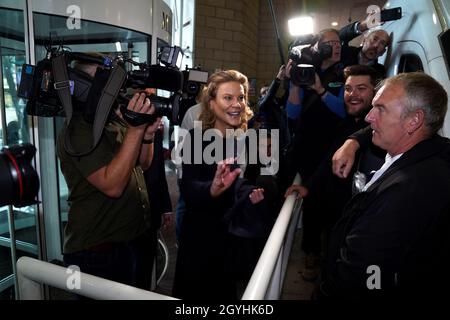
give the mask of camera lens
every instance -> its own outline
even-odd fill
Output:
[[[195,95],[197,94],[199,90],[199,86],[198,83],[192,82],[188,82],[187,85],[186,92],[191,95]]]
[[[314,66],[306,64],[298,64],[300,65],[295,65],[291,70],[291,80],[295,85],[300,86],[309,86],[314,84],[315,80],[315,70]]]
[[[12,205],[19,207],[30,205],[36,203],[35,199],[39,189],[39,181],[38,176],[31,164],[31,160],[36,151],[35,147],[30,144],[24,144],[2,149],[0,153],[0,206],[7,205]]]

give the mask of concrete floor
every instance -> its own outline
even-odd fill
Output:
[[[305,262],[305,255],[301,247],[301,240],[302,234],[300,229],[296,234],[287,269],[281,297],[281,300],[310,300],[313,291],[316,284],[315,282],[305,281],[302,276],[303,267]]]

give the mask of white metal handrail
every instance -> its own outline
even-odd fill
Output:
[[[296,228],[298,223],[302,203],[302,199],[296,202],[296,194],[291,194],[285,201],[272,230],[246,289],[241,300],[250,300],[279,299],[284,278]],[[300,184],[301,179],[298,173],[293,182],[295,184]]]
[[[112,300],[176,300],[176,298],[140,289],[84,273],[79,272],[79,288],[69,289],[70,278],[74,275],[69,269],[28,257],[21,257],[17,262],[17,274],[20,297],[24,300],[43,300],[41,284],[45,284],[80,295],[95,299]],[[244,300],[279,299],[295,232],[298,224],[302,199],[296,202],[296,194],[291,194],[285,201],[276,221],[242,298]],[[301,178],[297,173],[293,183],[300,184]]]
[[[28,257],[21,257],[17,262],[17,272],[20,296],[22,300],[43,300],[41,284],[46,284],[64,290],[83,296],[95,299],[110,300],[176,300],[176,298],[140,289],[130,286],[80,272],[76,276],[73,270]],[[78,277],[76,281],[72,282],[74,276]]]

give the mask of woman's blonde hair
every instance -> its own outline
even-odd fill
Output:
[[[248,99],[248,90],[249,86],[247,77],[241,73],[235,70],[226,70],[224,71],[220,71],[215,73],[210,76],[207,83],[202,92],[201,103],[202,105],[199,120],[202,121],[202,128],[206,130],[214,127],[216,117],[209,105],[210,101],[216,98],[218,88],[221,84],[231,82],[238,82],[243,86],[244,90],[245,107],[244,111],[241,115],[241,124],[240,129],[247,130],[247,126],[248,120],[254,115],[247,103]]]

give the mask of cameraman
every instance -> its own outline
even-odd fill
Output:
[[[287,74],[285,65],[281,65],[275,78],[271,83],[270,86],[265,86],[260,89],[260,97],[258,103],[258,113],[249,122],[249,127],[266,129],[280,129],[280,140],[279,146],[282,151],[289,143],[290,137],[285,107],[287,98],[287,89],[281,98],[276,97],[281,85],[285,89],[285,84],[289,79],[289,75]],[[258,121],[260,122],[258,127]]]
[[[322,60],[319,66],[315,66],[316,70],[314,85],[304,88],[291,81],[288,99],[286,107],[288,115],[291,121],[299,119],[304,109],[308,109],[313,104],[318,103],[324,106],[331,112],[340,118],[344,118],[346,115],[343,100],[343,66],[340,62],[341,58],[341,46],[338,32],[334,29],[324,29],[319,34],[319,38],[313,47],[307,48],[315,55],[319,55],[320,47],[326,45],[332,47],[331,56]],[[296,61],[289,59],[286,69],[289,75]]]
[[[292,163],[288,166],[299,172],[303,181],[307,181],[315,171],[327,154],[327,150],[331,147],[334,137],[334,133],[340,120],[347,115],[344,108],[343,91],[344,80],[343,73],[343,67],[340,62],[341,54],[341,46],[338,32],[333,29],[327,29],[319,32],[319,40],[310,50],[319,51],[320,46],[328,45],[332,47],[331,54],[321,62],[320,66],[316,68],[315,83],[309,87],[300,87],[291,81],[289,96],[287,106],[288,115],[291,119],[296,121],[291,153],[288,160]],[[306,254],[306,268],[309,269],[319,261],[320,245],[312,236],[312,232],[316,229],[314,215],[324,200],[309,197],[304,200],[304,213],[303,217],[304,229],[302,247]],[[293,61],[288,62],[288,70],[292,65]]]
[[[97,276],[148,290],[151,286],[143,280],[153,261],[149,259],[148,236],[150,208],[143,172],[150,166],[153,155],[153,140],[155,132],[160,124],[159,118],[151,125],[146,124],[134,127],[125,122],[118,110],[111,112],[109,121],[105,126],[102,137],[94,150],[85,156],[73,156],[65,150],[64,140],[67,133],[75,150],[87,150],[92,140],[92,124],[86,121],[82,115],[74,116],[68,128],[67,122],[58,137],[57,152],[61,162],[61,168],[69,189],[69,208],[68,221],[64,231],[64,264],[69,265],[76,265],[84,272]],[[129,102],[127,108],[137,113],[150,114],[154,113],[155,109],[146,95],[136,93]],[[93,77],[102,70],[96,64],[77,65],[77,69]]]

